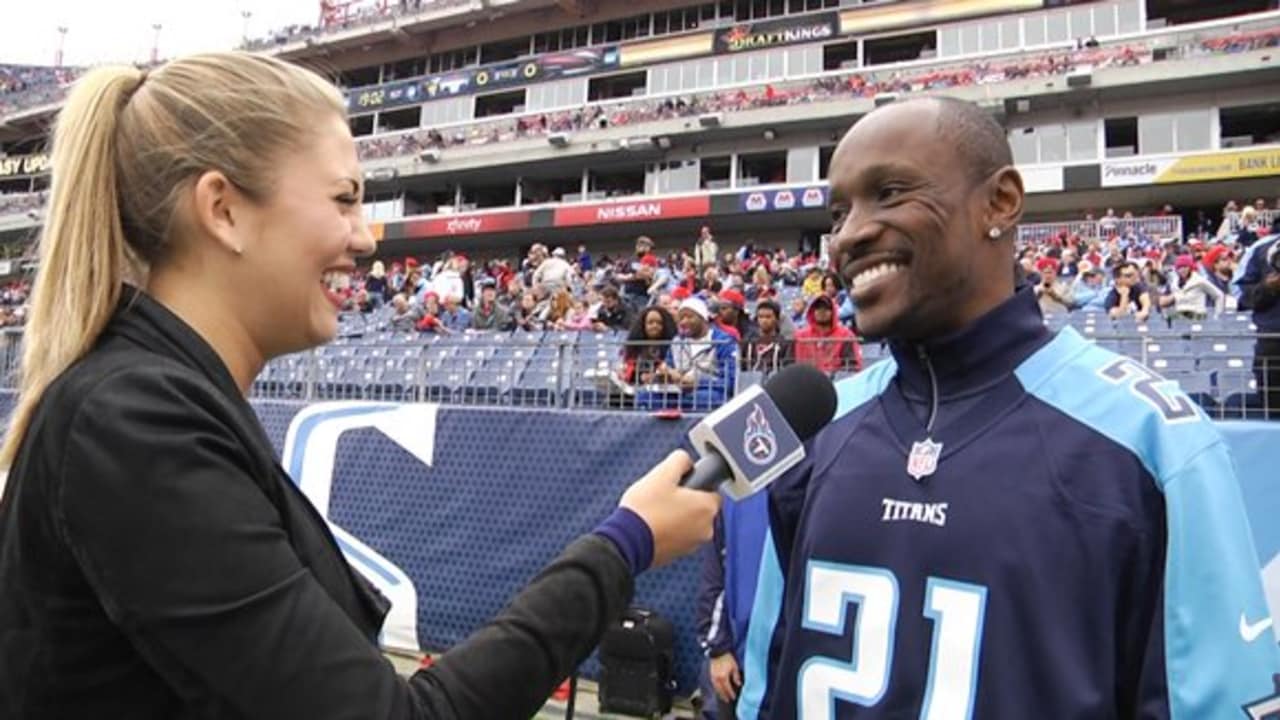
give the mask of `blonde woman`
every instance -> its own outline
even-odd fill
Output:
[[[399,678],[374,645],[387,605],[345,562],[323,520],[283,473],[244,393],[269,358],[324,343],[336,334],[338,300],[328,288],[374,248],[361,212],[362,177],[338,90],[313,73],[267,57],[230,53],[182,58],[148,73],[128,67],[91,70],[72,90],[54,132],[52,195],[24,349],[20,394],[0,456],[9,476],[0,507],[0,716],[8,720],[51,717],[170,718],[529,718],[566,674],[584,659],[631,598],[634,574],[689,551],[709,537],[716,496],[677,488],[689,457],[676,453],[624,494],[620,508],[595,531],[574,542],[490,624],[409,680]]]

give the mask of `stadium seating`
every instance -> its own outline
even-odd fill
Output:
[[[313,352],[273,359],[255,383],[251,394],[265,398],[302,399],[367,399],[397,401],[426,401],[471,405],[603,408],[620,406],[588,371],[616,370],[626,335],[590,331],[488,332],[447,335],[390,333],[379,329],[386,309],[367,318],[346,318],[342,324],[347,334]],[[1072,326],[1107,349],[1139,360],[1177,384],[1208,411],[1217,416],[1253,417],[1258,414],[1253,363],[1254,334],[1247,316],[1231,314],[1216,321],[1168,325],[1161,318],[1141,327],[1116,325],[1103,315],[1071,315],[1069,320],[1046,318],[1047,325]],[[886,344],[868,341],[861,346],[865,367],[880,361],[890,354]],[[763,381],[764,373],[745,371],[739,374],[739,388]],[[851,372],[839,372],[834,379],[850,376]]]

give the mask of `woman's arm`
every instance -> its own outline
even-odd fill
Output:
[[[88,393],[73,422],[56,494],[59,530],[107,614],[147,663],[182,697],[201,699],[214,714],[253,718],[393,718],[522,719],[532,716],[557,684],[590,653],[607,625],[623,611],[632,594],[632,572],[618,549],[607,539],[589,535],[574,542],[493,621],[426,670],[404,681],[296,554],[288,528],[267,493],[282,480],[257,476],[240,438],[258,430],[239,428],[202,383],[141,368],[116,373]]]

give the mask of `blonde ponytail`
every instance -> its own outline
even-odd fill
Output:
[[[121,110],[145,77],[138,69],[112,67],[93,70],[77,83],[60,114],[53,137],[52,157],[53,175],[46,222],[38,244],[39,268],[32,292],[28,323],[24,331],[17,404],[10,418],[0,456],[0,467],[10,468],[38,401],[53,380],[92,348],[115,309],[129,262],[125,234],[117,200],[116,137]]]
[[[39,245],[39,268],[24,336],[17,405],[11,416],[0,454],[0,468],[10,469],[42,396],[52,382],[94,346],[116,308],[124,281],[140,282],[150,267],[164,260],[172,243],[182,193],[204,172],[217,169],[252,199],[268,199],[275,187],[278,161],[284,153],[306,147],[326,113],[345,118],[345,100],[335,86],[313,72],[271,57],[236,52],[195,55],[173,61],[147,74],[126,66],[95,69],[78,81],[60,113],[52,141],[53,180],[45,227]]]

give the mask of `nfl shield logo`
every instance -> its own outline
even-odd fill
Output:
[[[908,459],[907,470],[908,474],[918,481],[936,472],[938,461],[943,445],[935,442],[930,437],[922,441],[914,442]]]

